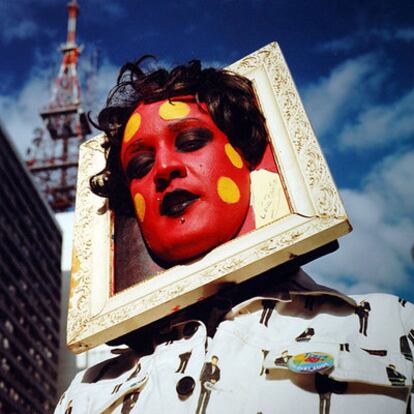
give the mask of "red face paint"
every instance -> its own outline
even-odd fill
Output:
[[[161,260],[171,263],[182,262],[198,256],[227,241],[234,237],[244,221],[249,206],[250,188],[249,170],[236,151],[230,146],[227,136],[217,128],[207,111],[201,110],[192,97],[182,97],[174,99],[172,104],[165,101],[139,105],[132,116],[140,121],[131,123],[133,129],[127,127],[121,153],[121,162],[129,184],[130,193],[135,205],[142,233],[151,251]]]

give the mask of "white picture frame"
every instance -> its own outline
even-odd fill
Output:
[[[104,138],[102,134],[81,145],[73,245],[73,257],[67,331],[67,343],[69,348],[78,354],[157,320],[216,292],[221,283],[234,282],[239,283],[287,261],[294,257],[302,255],[335,240],[351,230],[348,218],[283,56],[277,43],[272,43],[231,65],[228,69],[252,80],[258,100],[264,114],[274,156],[281,179],[281,186],[289,206],[289,213],[280,215],[265,223],[259,228],[217,247],[200,259],[188,265],[176,265],[113,295],[113,215],[106,205],[105,199],[96,196],[89,190],[89,177],[103,169],[105,162],[101,143]]]

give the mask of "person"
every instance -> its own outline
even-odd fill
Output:
[[[380,412],[405,413],[412,384],[413,363],[401,352],[400,338],[405,335],[411,342],[414,319],[413,305],[390,295],[358,295],[351,297],[316,283],[294,263],[288,263],[237,286],[228,286],[216,295],[171,316],[120,338],[117,342],[127,344],[130,348],[118,351],[120,355],[78,374],[55,408],[57,414],[70,407],[73,414],[86,412],[125,413],[229,413],[279,413],[355,412],[376,413]],[[142,69],[143,59],[123,66],[116,86],[109,95],[106,107],[99,113],[97,126],[109,137],[104,144],[108,161],[103,171],[91,178],[91,190],[109,199],[109,204],[116,214],[134,215],[137,219],[146,244],[154,258],[167,266],[194,260],[226,241],[257,226],[249,206],[249,173],[262,164],[266,151],[266,125],[249,80],[220,69],[203,69],[198,60],[170,69]],[[361,319],[360,304],[369,303],[369,323],[360,328]],[[220,385],[205,386],[207,373],[212,371]],[[389,366],[405,380],[397,384]],[[321,383],[337,384],[327,390],[320,388]],[[321,394],[329,396],[329,403],[321,403]]]
[[[220,369],[218,366],[218,357],[214,355],[211,358],[211,362],[207,362],[204,366],[200,376],[201,390],[197,407],[196,412],[198,414],[205,414],[208,404],[210,397],[211,392],[217,382],[220,378]]]
[[[200,62],[193,61],[169,72],[164,69],[155,70],[147,77],[141,71],[139,63],[125,67],[118,84],[110,96],[106,108],[99,114],[97,126],[106,132],[107,165],[104,170],[91,179],[91,188],[96,194],[108,197],[110,205],[118,217],[136,217],[148,251],[158,268],[151,263],[145,268],[144,248],[131,254],[130,243],[117,242],[115,288],[119,291],[140,281],[131,278],[153,274],[174,264],[187,262],[208,252],[216,246],[289,213],[289,208],[268,143],[266,125],[250,82],[246,78],[218,69],[201,69]],[[275,191],[266,203],[266,212],[256,210],[250,204],[254,198],[258,180],[271,184]],[[132,234],[132,224],[130,219],[126,225],[121,224],[118,229],[125,227],[125,232]]]
[[[251,83],[247,79],[225,71],[211,68],[202,70],[198,60],[175,68],[169,72],[164,69],[154,70],[149,76],[142,73],[139,60],[135,66],[126,65],[121,71],[117,86],[110,95],[106,108],[98,116],[98,127],[106,132],[107,165],[104,170],[91,179],[91,188],[96,194],[108,197],[111,208],[118,214],[135,214],[148,247],[158,260],[168,265],[187,261],[234,237],[236,233],[245,232],[253,228],[252,223],[247,223],[248,228],[241,229],[248,211],[250,190],[249,174],[261,161],[267,145],[267,133],[264,118],[257,103]]]

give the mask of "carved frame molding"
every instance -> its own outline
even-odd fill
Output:
[[[150,279],[113,296],[110,295],[112,268],[111,236],[113,227],[111,214],[102,198],[95,196],[89,189],[89,177],[104,167],[104,155],[100,144],[104,138],[102,134],[84,143],[81,148],[80,155],[73,247],[73,255],[67,331],[68,346],[76,353],[85,351],[169,314],[174,306],[185,307],[203,297],[214,294],[221,282],[233,281],[240,282],[336,239],[351,230],[344,208],[283,56],[277,43],[271,43],[228,67],[228,69],[250,78],[254,84],[260,104],[266,119],[273,150],[292,211],[289,215],[220,246],[195,263],[173,267]]]

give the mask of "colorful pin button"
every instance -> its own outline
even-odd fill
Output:
[[[318,352],[308,352],[293,356],[289,359],[287,365],[290,370],[296,373],[312,373],[324,371],[328,370],[334,366],[334,358],[329,354]]]

